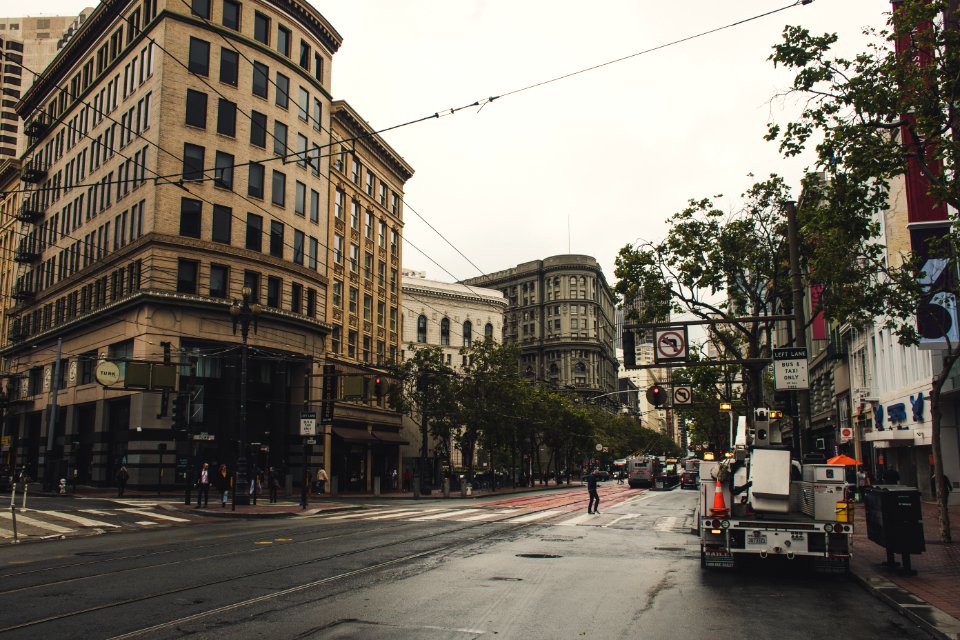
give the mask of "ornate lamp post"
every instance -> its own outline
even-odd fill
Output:
[[[235,467],[231,509],[235,512],[237,499],[237,488],[240,482],[239,469],[240,463],[243,458],[243,448],[247,433],[247,390],[248,368],[248,342],[249,330],[252,322],[254,333],[256,333],[258,317],[261,311],[260,305],[255,303],[251,304],[252,291],[250,287],[242,287],[242,301],[233,300],[230,309],[234,336],[239,324],[242,338],[241,361],[240,418],[240,427],[238,437],[238,458]]]

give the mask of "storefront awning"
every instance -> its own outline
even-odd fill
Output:
[[[405,440],[400,433],[375,431],[374,434],[378,440],[386,444],[405,445],[409,445],[409,441]]]
[[[332,427],[332,433],[347,442],[356,443],[372,443],[379,441],[365,429],[341,427]]]

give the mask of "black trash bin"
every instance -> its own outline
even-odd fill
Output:
[[[864,495],[866,510],[867,533],[870,540],[886,548],[887,552],[887,566],[896,566],[893,557],[894,552],[903,554],[903,563],[905,571],[912,572],[909,555],[925,552],[925,542],[922,524],[922,515],[919,489],[897,485],[876,485]]]

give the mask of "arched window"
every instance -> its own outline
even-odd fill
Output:
[[[427,339],[427,319],[425,315],[419,315],[417,323],[417,341],[421,343],[425,343]]]
[[[449,319],[445,318],[441,321],[440,330],[440,342],[442,346],[449,346],[450,342],[450,323]]]
[[[463,346],[467,347],[471,346],[472,342],[472,323],[468,320],[463,323]]]
[[[493,339],[493,325],[489,322],[485,324],[484,330],[484,334],[485,338]]]

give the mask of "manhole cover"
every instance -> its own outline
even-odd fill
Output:
[[[516,554],[517,557],[529,558],[538,559],[551,559],[560,558],[563,556],[553,554],[539,553],[527,553],[523,554]]]

